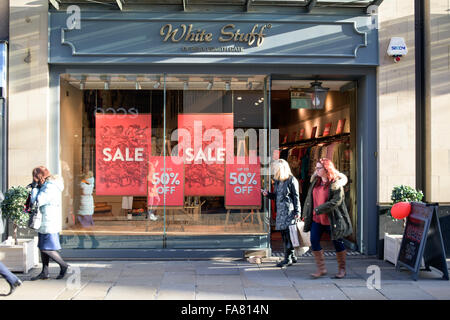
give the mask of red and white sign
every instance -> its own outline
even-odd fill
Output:
[[[183,160],[185,164],[185,192],[186,196],[223,196],[225,191],[225,180],[224,166],[227,156],[234,155],[234,138],[226,139],[227,129],[232,129],[227,133],[233,135],[233,114],[225,114],[182,114],[178,115],[178,154]]]
[[[147,195],[147,184],[148,156],[151,151],[151,115],[120,115],[96,114],[96,195],[133,195],[131,196]]]
[[[260,170],[259,160],[256,164],[249,164],[249,157],[235,157],[234,164],[226,164],[226,185],[225,206],[243,207],[261,207],[261,193],[260,189],[261,185]]]
[[[149,161],[148,188],[148,205],[155,207],[164,205],[169,206],[178,206],[183,207],[184,203],[184,164],[180,161],[172,161],[172,157],[152,156]]]

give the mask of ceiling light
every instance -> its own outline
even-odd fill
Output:
[[[211,90],[213,86],[213,82],[212,81],[208,82],[207,89],[207,90]]]
[[[324,88],[321,86],[322,82],[320,82],[316,80],[317,81],[311,82],[311,87],[303,90],[311,93],[311,99],[312,109],[323,109],[329,88]]]
[[[157,81],[153,87],[156,89],[160,87],[161,84],[158,80],[158,83]]]
[[[239,96],[238,95],[237,100],[241,101],[243,99],[241,98],[243,97]]]
[[[256,107],[257,106],[260,104],[257,102],[254,103]]]

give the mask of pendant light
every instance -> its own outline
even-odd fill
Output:
[[[311,93],[311,101],[312,109],[323,109],[329,88],[325,88],[320,85],[323,83],[316,80],[313,82],[311,82],[311,87],[303,90]]]

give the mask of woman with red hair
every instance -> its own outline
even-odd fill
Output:
[[[42,220],[40,228],[38,230],[38,247],[41,253],[42,267],[42,272],[30,280],[44,280],[49,279],[49,264],[50,258],[60,265],[60,272],[56,279],[63,279],[69,266],[63,259],[58,252],[61,248],[59,237],[59,233],[62,227],[61,195],[64,188],[64,183],[61,177],[51,175],[48,169],[43,166],[35,168],[32,172],[33,181],[31,184],[32,189],[31,194],[31,203],[37,203],[42,214]]]
[[[352,227],[350,219],[345,203],[345,195],[343,187],[346,185],[348,180],[346,176],[338,171],[330,159],[322,158],[317,162],[314,173],[311,178],[311,184],[305,202],[302,217],[305,223],[304,232],[310,232],[312,253],[313,252],[318,269],[316,273],[310,275],[314,278],[318,278],[326,274],[325,262],[323,250],[320,245],[320,240],[323,232],[329,233],[335,247],[338,264],[338,273],[335,277],[339,279],[345,277],[346,271],[346,250],[342,239],[352,233]]]

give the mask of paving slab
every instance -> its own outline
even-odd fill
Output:
[[[72,298],[74,299],[72,300],[104,300],[107,295],[109,290],[114,286],[114,283],[102,282],[91,282],[84,286],[80,292]]]
[[[245,287],[244,289],[245,295],[247,300],[301,300],[301,298],[297,291],[294,287],[286,287],[283,286],[279,287]]]
[[[197,285],[196,290],[196,299],[199,300],[245,300],[245,293],[243,287],[238,287],[231,285],[225,285],[209,284],[207,285]]]
[[[342,290],[344,294],[352,300],[388,300],[385,296],[375,289],[369,289],[365,286],[366,287],[360,286],[339,286],[340,290]]]
[[[217,275],[201,274],[196,276],[196,284],[200,286],[213,284],[222,285],[228,285],[238,287],[242,287],[243,285],[242,279],[240,275],[236,275],[232,274],[232,275],[227,274],[223,275]]]
[[[173,285],[164,285],[160,286],[156,295],[157,300],[196,300],[196,288],[195,284],[175,284]]]
[[[105,300],[154,300],[156,297],[157,287],[151,287],[143,285],[121,285],[117,284],[110,288],[110,289],[107,293]]]
[[[336,285],[332,284],[323,284],[319,283],[315,284],[311,283],[305,284],[302,283],[298,284],[296,282],[295,286],[301,298],[305,300],[348,300],[349,298],[345,295],[343,291],[339,289]]]
[[[390,300],[434,300],[435,298],[430,294],[423,290],[419,287],[415,285],[411,284],[385,284],[381,283],[381,287],[378,291],[385,296]]]

